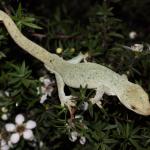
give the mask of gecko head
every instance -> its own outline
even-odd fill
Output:
[[[137,84],[135,84],[131,83],[126,89],[123,93],[120,98],[122,103],[123,104],[129,109],[139,114],[143,115],[147,116],[145,115],[150,115],[150,104],[149,100],[148,95],[143,89],[142,87]]]

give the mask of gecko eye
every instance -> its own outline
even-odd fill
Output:
[[[136,107],[132,105],[131,108],[131,109],[136,110]]]

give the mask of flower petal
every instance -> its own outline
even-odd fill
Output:
[[[44,77],[43,76],[39,78],[40,82],[43,82],[44,81]]]
[[[10,138],[11,143],[15,144],[19,142],[20,138],[20,137],[19,133],[13,133]]]
[[[46,92],[48,96],[51,96],[54,89],[53,87],[49,87]]]
[[[77,140],[78,134],[76,131],[74,131],[70,133],[70,135],[69,140],[73,142],[75,142]]]
[[[2,139],[0,143],[0,145],[2,148],[5,144],[6,146],[6,141]]]
[[[8,120],[8,114],[4,113],[3,115],[2,113],[1,119],[5,121]]]
[[[88,102],[83,102],[81,105],[80,109],[84,111],[86,111],[87,110],[89,105]]]
[[[39,147],[42,148],[44,144],[41,140],[39,143]]]
[[[5,125],[5,129],[9,132],[15,132],[16,128],[16,126],[12,123],[8,123]]]
[[[23,135],[24,139],[29,140],[33,140],[34,136],[32,130],[25,130],[23,133]]]
[[[45,78],[43,82],[46,87],[50,85],[51,84],[51,80],[47,78]]]
[[[1,147],[1,150],[9,150],[11,148],[7,145],[5,145]]]
[[[1,110],[3,113],[7,113],[8,111],[9,110],[5,107],[2,107]]]
[[[47,94],[45,94],[41,96],[40,102],[42,105],[45,101],[46,99],[47,101]]]
[[[84,145],[86,142],[86,138],[83,136],[81,136],[80,141],[79,139],[80,144]]]
[[[18,114],[15,119],[15,121],[17,125],[21,125],[23,123],[25,119],[23,115],[22,114]]]
[[[36,127],[36,122],[32,120],[28,120],[30,121],[27,121],[25,125],[26,129],[32,129]]]

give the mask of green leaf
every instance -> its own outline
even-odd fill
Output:
[[[33,23],[29,22],[24,22],[23,20],[22,24],[24,24],[26,26],[36,29],[41,29],[43,28]]]
[[[123,39],[125,37],[123,35],[115,32],[111,32],[107,35],[114,37],[120,38]]]
[[[5,57],[7,56],[2,52],[0,50],[0,59],[4,58]]]

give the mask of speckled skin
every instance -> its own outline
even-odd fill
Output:
[[[116,73],[110,69],[104,66],[98,64],[92,63],[80,63],[81,56],[79,61],[74,61],[77,63],[71,64],[72,61],[68,62],[64,60],[55,54],[50,53],[46,50],[40,46],[25,37],[18,29],[15,24],[9,16],[4,12],[0,10],[0,19],[4,24],[13,40],[23,49],[39,60],[44,63],[45,67],[50,71],[55,74],[58,88],[58,92],[61,103],[61,105],[67,105],[69,106],[75,104],[71,102],[72,96],[66,96],[64,92],[64,86],[65,84],[71,87],[76,88],[83,87],[87,86],[87,88],[96,90],[96,94],[95,97],[90,99],[93,104],[96,103],[101,108],[101,104],[100,100],[104,93],[111,95],[115,95],[119,98],[120,102],[126,106],[129,109],[139,114],[144,115],[150,115],[150,105],[148,95],[143,89],[142,87],[136,84],[129,82],[127,78],[123,76]]]

